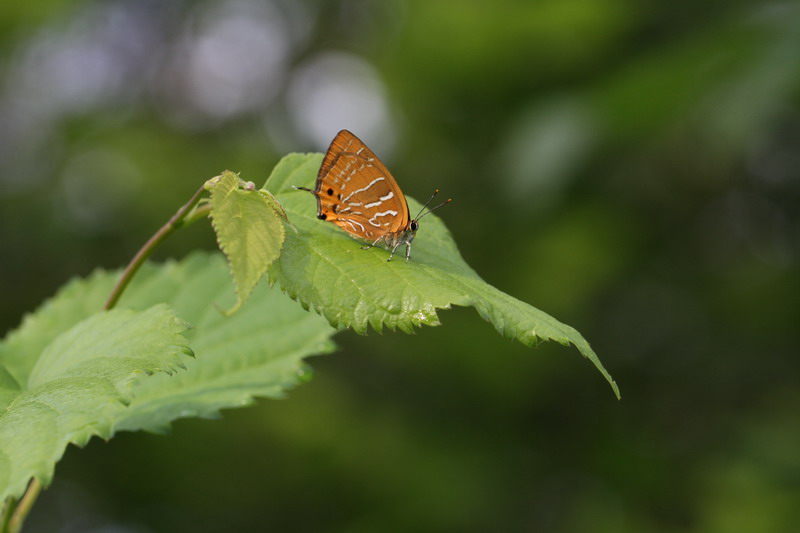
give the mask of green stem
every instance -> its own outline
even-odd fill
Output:
[[[42,486],[38,479],[33,478],[28,485],[25,493],[19,501],[14,506],[9,502],[11,512],[7,522],[2,525],[4,526],[3,533],[17,533],[21,530],[23,523],[40,493]]]
[[[187,214],[182,223],[185,226],[193,223],[197,220],[207,217],[211,211],[211,203],[202,203],[197,205],[194,209]]]
[[[205,190],[205,186],[201,186],[194,194],[189,201],[180,208],[143,246],[136,254],[124,270],[103,308],[105,310],[109,310],[114,307],[130,281],[141,266],[163,240],[165,240],[171,233],[184,224],[186,217],[192,210],[199,201],[201,196]],[[205,211],[205,209],[200,209],[199,211]],[[196,219],[194,216],[192,220]]]
[[[0,530],[4,533],[8,532],[9,523],[12,515],[17,506],[18,501],[11,497],[8,497],[4,503],[1,516],[0,514]]]

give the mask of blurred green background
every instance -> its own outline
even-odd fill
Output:
[[[121,266],[204,180],[228,168],[261,185],[280,156],[291,151],[323,151],[337,129],[350,128],[381,155],[408,195],[424,200],[436,186],[456,201],[439,213],[453,233],[466,260],[490,283],[576,327],[587,337],[622,389],[622,402],[576,350],[549,344],[532,350],[503,339],[470,308],[441,313],[443,327],[423,329],[413,336],[341,333],[339,353],[311,360],[316,379],[292,391],[288,399],[225,412],[221,421],[183,420],[166,436],[126,434],[68,451],[29,519],[28,532],[405,531],[658,532],[800,532],[800,371],[798,323],[800,219],[800,3],[779,1],[511,0],[493,2],[401,0],[37,1],[0,3],[0,331],[6,331],[72,276]],[[210,228],[201,222],[171,238],[155,256],[159,260],[215,245]]]

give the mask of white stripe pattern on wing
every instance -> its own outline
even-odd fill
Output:
[[[356,225],[360,227],[361,232],[365,232],[365,227],[360,223],[354,220],[345,218],[340,219],[343,220],[350,225],[353,230],[353,231],[357,231],[355,227]]]
[[[364,207],[369,208],[376,207],[382,204],[383,202],[388,200],[394,197],[394,193],[390,191],[386,196],[380,197],[377,201],[366,204],[365,205]]]
[[[373,180],[368,184],[364,187],[356,190],[352,192],[346,197],[342,199],[342,202],[346,202],[354,195],[358,193],[367,191],[368,190],[379,181],[383,181],[386,179],[383,177],[378,177]]]
[[[380,217],[387,216],[385,215],[397,216],[398,212],[394,210],[388,210],[383,212],[379,212],[372,216],[368,221],[372,225],[376,227],[380,227],[380,224],[376,222],[376,219]]]

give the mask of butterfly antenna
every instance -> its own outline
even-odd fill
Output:
[[[426,212],[417,217],[415,220],[419,221],[422,218],[428,214],[429,214],[435,210],[451,202],[453,198],[450,198],[445,201],[439,204],[432,208],[431,208]]]
[[[300,186],[296,186],[292,185],[292,189],[293,188],[297,190],[301,190],[309,192],[315,195],[316,195],[316,191],[313,190],[305,187]]]
[[[439,192],[439,189],[436,189],[428,200],[422,207],[417,215],[413,220],[418,220],[420,219],[429,213],[438,209],[444,205],[453,201],[453,199],[449,198],[445,201],[434,207],[428,210],[428,213],[422,213],[425,209],[433,200]]]
[[[426,203],[420,210],[418,214],[413,220],[417,220],[422,217],[420,216],[423,212],[439,192],[439,191],[438,187],[433,193],[432,195]]]
[[[423,213],[428,206],[435,197],[439,193],[439,189],[437,188],[429,199],[426,203],[421,209],[418,214],[418,215],[413,219],[417,221],[429,213],[448,203],[452,201],[452,199],[449,199]]]

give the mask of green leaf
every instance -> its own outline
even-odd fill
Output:
[[[17,497],[24,491],[31,477],[37,477],[44,485],[50,482],[55,464],[69,443],[84,445],[93,434],[108,438],[111,434],[114,422],[126,408],[131,396],[131,389],[138,378],[157,372],[171,373],[183,364],[179,356],[191,354],[186,339],[180,334],[188,327],[167,305],[159,304],[141,312],[123,309],[97,313],[73,325],[69,324],[45,347],[33,366],[27,380],[0,379],[3,412],[0,416],[0,498]]]
[[[610,384],[617,398],[619,394],[617,386],[585,339],[575,330],[543,312],[502,292],[486,283],[463,261],[450,234],[438,217],[431,215],[425,218],[415,239],[411,261],[395,260],[387,262],[388,252],[379,248],[362,251],[360,245],[336,226],[316,219],[314,198],[306,192],[294,190],[293,185],[312,187],[322,159],[322,154],[290,154],[280,161],[265,185],[277,196],[298,229],[297,234],[288,233],[280,258],[269,270],[270,279],[303,304],[322,314],[333,326],[340,328],[351,327],[363,335],[369,326],[380,332],[384,326],[408,332],[421,325],[438,325],[437,309],[448,309],[451,305],[472,306],[503,335],[533,347],[542,340],[554,340],[565,345],[574,344],[583,355],[592,362]],[[410,211],[416,212],[421,204],[408,197]]]
[[[226,313],[230,314],[239,309],[257,283],[265,274],[269,265],[279,256],[285,235],[284,226],[280,218],[286,218],[285,214],[272,195],[266,191],[256,191],[242,190],[239,186],[240,180],[236,174],[227,171],[207,185],[211,191],[211,211],[212,225],[216,233],[219,246],[227,256],[236,289],[237,303]]]
[[[69,282],[59,290],[57,296],[44,302],[36,312],[25,316],[20,326],[16,330],[10,331],[0,344],[0,362],[19,385],[27,382],[29,374],[45,347],[59,334],[101,309],[113,286],[113,281],[105,285],[76,279]]]
[[[160,296],[169,302],[195,327],[186,334],[197,357],[186,362],[187,371],[173,376],[152,376],[135,388],[135,397],[124,417],[114,427],[118,430],[135,430],[164,431],[174,419],[191,416],[216,417],[220,409],[249,405],[255,397],[282,398],[288,389],[309,379],[312,371],[301,361],[310,355],[328,353],[335,348],[329,337],[336,333],[323,318],[303,310],[301,306],[281,292],[264,283],[258,285],[240,311],[233,316],[225,316],[212,305],[230,295],[230,281],[224,261],[220,255],[194,254],[180,263],[171,263],[141,272],[122,300],[123,305],[139,307]]]
[[[72,281],[0,343],[0,407],[8,408],[0,420],[0,496],[18,496],[31,474],[48,482],[53,467],[68,442],[83,444],[92,434],[108,438],[120,430],[164,431],[176,418],[192,416],[214,417],[222,408],[245,406],[256,397],[282,397],[288,388],[309,379],[310,373],[301,360],[312,354],[326,353],[334,349],[329,337],[335,332],[323,318],[304,311],[296,302],[265,284],[258,285],[238,314],[227,318],[214,306],[218,301],[230,305],[233,296],[228,268],[222,255],[196,253],[184,260],[160,265],[145,264],[120,300],[118,310],[97,315],[120,273],[97,272],[86,279]],[[161,313],[160,318],[130,310],[150,308],[155,302],[167,302],[194,326],[184,333],[198,357],[181,361],[187,369],[171,376],[162,372],[145,378],[143,372],[170,371],[180,364],[174,355],[185,351],[185,342],[164,335],[159,344],[152,335],[162,329],[172,331],[185,323],[160,304],[145,313]],[[158,360],[136,369],[131,358],[162,348],[167,351]],[[99,354],[112,347],[120,360],[114,364]],[[19,454],[35,442],[35,453]],[[139,343],[141,350],[128,343]]]

